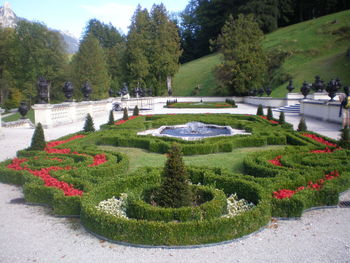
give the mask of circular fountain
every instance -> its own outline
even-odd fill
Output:
[[[186,140],[198,140],[210,137],[224,136],[245,135],[251,135],[243,130],[234,129],[229,126],[222,126],[211,124],[207,124],[199,122],[190,122],[183,125],[165,126],[161,126],[160,128],[139,132],[138,135],[151,135],[161,137],[163,136],[180,138]]]

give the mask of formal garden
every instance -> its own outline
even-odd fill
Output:
[[[31,147],[18,152],[17,158],[0,163],[0,182],[23,186],[24,197],[27,203],[48,205],[53,208],[53,213],[60,216],[78,216],[86,230],[106,239],[122,243],[158,246],[177,246],[207,244],[232,240],[257,231],[268,224],[272,217],[300,217],[305,209],[314,207],[337,205],[338,195],[350,187],[350,164],[349,137],[337,141],[306,130],[302,127],[296,132],[283,118],[277,119],[261,115],[205,114],[153,115],[141,116],[136,115],[115,122],[111,116],[109,124],[102,125],[100,131],[93,131],[93,119],[87,118],[84,131],[66,136],[56,141],[43,142],[44,135],[39,125],[33,137]],[[164,126],[184,124],[194,120],[205,124],[227,126],[248,132],[240,135],[212,137],[199,140],[184,140],[172,137],[157,137],[149,135],[136,135],[139,132]],[[134,152],[139,150],[139,156],[135,157]],[[235,165],[229,166],[231,158]]]

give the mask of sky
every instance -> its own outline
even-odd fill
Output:
[[[79,39],[85,27],[88,20],[92,18],[96,18],[105,23],[110,23],[125,34],[128,32],[128,27],[130,24],[130,20],[138,4],[150,10],[154,3],[158,4],[163,3],[169,12],[178,12],[183,10],[190,0],[129,0],[125,1],[119,0],[0,0],[0,5],[3,6],[5,2],[9,3],[11,8],[17,16],[25,18],[32,21],[38,21],[43,23],[50,28],[67,31]]]

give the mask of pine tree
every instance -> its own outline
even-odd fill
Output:
[[[268,106],[267,113],[267,118],[268,120],[272,120],[273,119],[273,115],[272,110],[270,106]]]
[[[32,138],[31,145],[29,148],[29,150],[44,150],[44,149],[46,145],[44,133],[43,128],[41,124],[42,123],[38,123],[35,130]]]
[[[90,114],[87,114],[83,130],[85,131],[83,132],[94,132],[95,130],[94,123],[92,118]]]
[[[137,105],[134,107],[133,114],[133,116],[139,116],[139,109]]]
[[[169,207],[176,208],[184,206],[190,206],[192,201],[191,191],[189,185],[187,181],[188,177],[187,173],[182,156],[181,147],[177,144],[173,144],[169,152],[168,156],[162,175],[162,181],[161,186],[156,197],[156,201],[158,205],[165,207]]]
[[[350,128],[348,127],[346,127],[342,129],[341,134],[341,138],[339,142],[339,146],[341,146],[343,148],[350,149]]]
[[[303,116],[300,120],[300,122],[299,122],[297,131],[301,132],[303,131],[307,131],[307,127],[306,122],[304,117]]]
[[[258,105],[257,114],[256,115],[260,116],[264,116],[263,108],[262,104],[260,104]]]
[[[113,125],[115,121],[114,118],[113,110],[110,110],[109,119],[108,123],[107,124],[109,125]]]
[[[244,95],[248,93],[250,88],[253,87],[263,86],[264,77],[267,73],[267,57],[263,50],[262,45],[263,34],[258,25],[255,21],[252,15],[245,16],[240,14],[235,21],[231,15],[222,29],[222,33],[218,38],[217,43],[220,47],[220,51],[223,56],[223,62],[214,70],[219,87],[218,88],[220,92],[224,94],[226,93],[234,95]]]
[[[126,107],[125,107],[123,111],[123,118],[121,119],[126,120],[130,119],[129,118],[128,115],[128,111]]]
[[[281,111],[279,118],[279,124],[285,124],[285,115],[283,111]]]
[[[73,78],[75,87],[81,88],[85,82],[89,82],[93,88],[93,97],[100,99],[106,97],[110,86],[110,77],[108,71],[105,54],[103,49],[100,45],[98,41],[92,34],[88,34],[81,42],[78,52],[74,56],[72,62]]]

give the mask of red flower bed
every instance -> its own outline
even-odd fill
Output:
[[[71,141],[76,139],[83,138],[86,136],[84,135],[76,135],[68,139],[59,141],[55,141],[47,143],[45,148],[44,150],[48,153],[68,154],[69,154],[71,150],[69,148],[63,149],[56,149],[52,148],[55,147],[61,144],[63,144]]]
[[[268,162],[276,166],[283,166],[280,161],[280,160],[282,156],[280,155],[278,156],[277,156],[273,159],[272,160],[268,160]]]
[[[337,145],[326,140],[313,134],[305,133],[303,133],[302,136],[310,138],[322,144],[332,147],[337,147]]]
[[[127,119],[129,120],[124,120],[122,119],[116,122],[115,121],[115,125],[120,125],[126,122],[126,121],[134,119],[138,117],[139,116],[131,116]]]
[[[93,163],[88,166],[90,167],[95,166],[105,163],[107,160],[105,154],[98,154],[94,156],[94,160]]]
[[[266,116],[259,116],[262,118],[269,121],[270,123],[275,124],[280,124],[278,122],[273,120],[269,120]]]
[[[7,166],[7,168],[15,170],[24,170],[28,171],[35,176],[39,177],[44,181],[45,185],[46,186],[50,187],[54,187],[62,190],[66,196],[74,196],[79,195],[80,197],[83,193],[83,191],[76,189],[71,185],[67,183],[50,176],[50,171],[64,170],[70,170],[71,168],[70,166],[64,167],[65,168],[54,166],[52,166],[47,168],[43,168],[39,170],[31,170],[30,168],[24,167],[24,168],[20,165],[24,162],[28,161],[28,159],[20,159],[16,158],[12,160],[12,163]]]
[[[303,186],[298,187],[296,190],[283,189],[273,192],[273,197],[277,199],[281,199],[290,198],[296,193],[305,189],[309,189],[315,190],[317,191],[321,189],[323,185],[327,180],[331,180],[336,178],[340,176],[339,172],[335,170],[325,175],[325,177],[321,179],[314,183],[315,182],[310,181],[307,186],[306,188]]]

